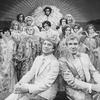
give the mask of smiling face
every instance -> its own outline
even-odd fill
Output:
[[[67,19],[63,19],[61,22],[62,26],[66,26],[67,25],[66,20]]]
[[[31,25],[32,24],[32,20],[30,19],[27,20],[27,25]]]
[[[67,17],[68,23],[72,23],[72,18],[73,17],[69,16]]]
[[[46,22],[44,25],[44,29],[47,30],[49,29],[49,26]]]
[[[19,21],[22,22],[24,21],[24,16],[22,15],[19,16]]]
[[[51,12],[50,13],[50,9],[46,9],[45,11],[45,15],[49,16]]]
[[[10,31],[8,30],[4,32],[4,33],[6,37],[10,37]]]
[[[78,51],[79,47],[78,40],[76,39],[71,40],[67,41],[67,45],[69,52],[73,55],[75,55]]]
[[[23,48],[22,44],[19,44],[17,51],[19,53],[23,53]]]
[[[69,27],[67,27],[65,31],[65,37],[70,35],[71,33],[71,28]]]
[[[34,22],[34,19],[32,17],[28,16],[29,17],[26,17],[25,21],[27,26],[31,26]]]
[[[17,28],[19,27],[17,22],[13,23],[13,29],[15,30],[19,29]]]
[[[72,15],[68,14],[66,16],[68,23],[68,24],[73,23],[74,20]]]
[[[93,26],[89,26],[88,31],[91,35],[94,31],[94,30]]]
[[[79,31],[78,26],[75,26],[74,28],[74,32],[77,33]]]
[[[26,29],[26,33],[30,35],[33,35],[34,34],[34,30],[33,27],[29,27]]]
[[[46,40],[43,42],[42,49],[43,54],[48,55],[50,54],[54,51],[53,46],[53,45],[50,41]]]

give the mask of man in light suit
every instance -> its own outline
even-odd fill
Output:
[[[20,93],[23,95],[19,100],[53,100],[56,95],[57,91],[57,85],[56,81],[59,71],[59,64],[58,60],[54,57],[53,53],[56,48],[56,43],[52,38],[48,38],[46,39],[45,39],[43,43],[42,50],[43,54],[41,56],[37,56],[34,62],[33,63],[31,70],[24,75],[20,81],[16,84],[14,91],[15,94]],[[34,79],[33,84],[27,83],[32,79]]]
[[[77,37],[73,35],[72,35],[67,39],[66,44],[67,42],[66,50],[64,51],[64,55],[59,60],[61,73],[64,80],[65,80],[66,84],[65,89],[66,87],[66,93],[68,94],[68,98],[71,100],[98,100],[96,99],[100,100],[100,94],[99,96],[100,88],[100,76],[99,72],[95,69],[90,60],[88,55],[84,53],[80,53],[78,52],[79,46],[79,41]],[[92,96],[93,92],[97,93],[94,96],[93,94]],[[93,82],[95,83],[92,83]]]

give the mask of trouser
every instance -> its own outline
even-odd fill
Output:
[[[69,100],[96,100],[100,100],[100,93],[92,92],[94,93],[85,95],[85,99],[80,99],[78,96],[77,99],[74,98],[74,99],[70,97],[67,95],[67,98],[69,98]]]
[[[32,97],[28,95],[24,96],[18,100],[48,100],[42,97],[37,95],[38,96]]]

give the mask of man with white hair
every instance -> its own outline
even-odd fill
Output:
[[[78,37],[77,37],[73,35],[69,37],[66,42],[67,46],[67,50],[64,55],[64,56],[59,59],[60,64],[60,68],[62,76],[66,83],[65,86],[66,84],[65,89],[66,87],[66,93],[67,93],[69,98],[71,99],[69,100],[100,100],[100,75],[98,71],[96,70],[92,64],[88,55],[84,53],[80,53],[78,52],[79,46],[79,41]],[[96,94],[94,96],[93,94],[94,90]]]

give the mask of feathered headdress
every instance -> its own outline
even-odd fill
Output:
[[[35,21],[33,17],[32,16],[28,16],[26,17],[25,18],[25,19],[26,24],[29,19],[32,21],[32,25],[34,25],[34,21]]]
[[[41,7],[40,5],[37,9],[36,9],[32,15],[32,18],[33,16],[35,20],[35,24],[38,26],[41,26],[41,23],[45,21],[45,16],[44,18],[45,14],[43,10],[46,8],[44,7],[50,7],[52,10],[50,14],[50,18],[51,17],[53,22],[52,23],[56,25],[58,25],[59,21],[62,17],[62,14],[61,14],[59,9],[57,7],[49,5],[45,5]],[[46,18],[46,20],[47,20],[47,19]]]

